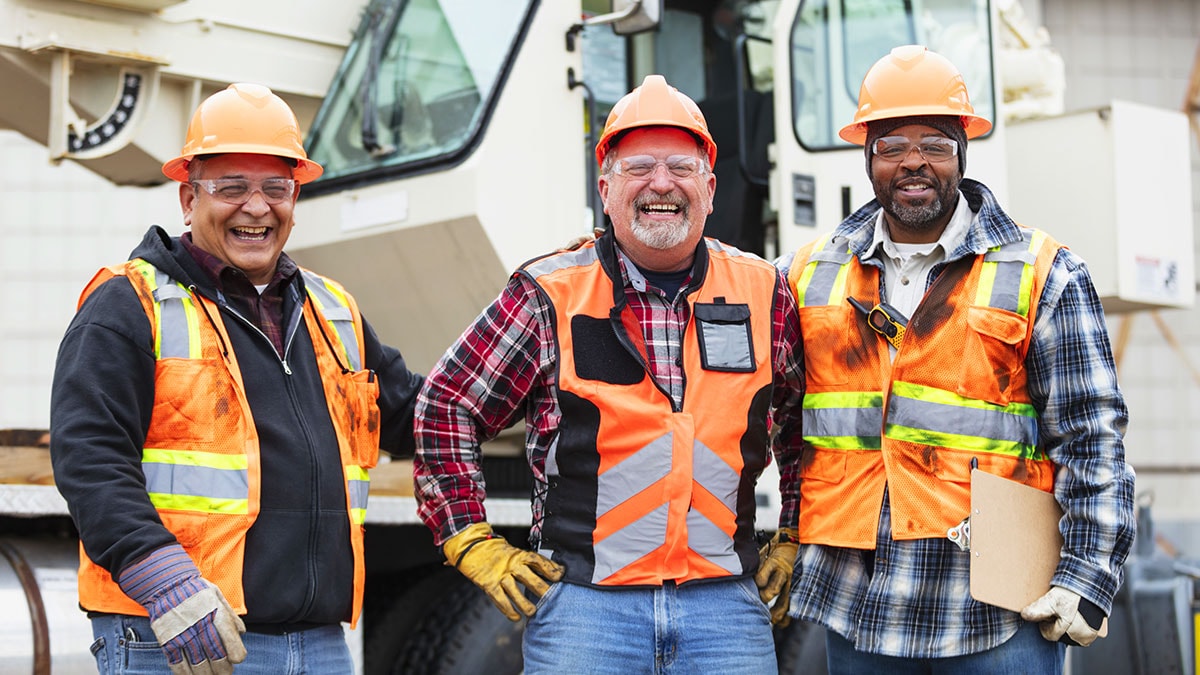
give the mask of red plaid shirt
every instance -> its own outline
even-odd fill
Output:
[[[445,354],[429,376],[418,400],[416,415],[417,452],[414,469],[420,518],[433,530],[436,545],[474,523],[486,520],[480,443],[494,437],[524,412],[526,423],[526,453],[534,479],[533,516],[530,540],[535,547],[540,537],[546,486],[545,461],[562,415],[557,404],[555,336],[547,302],[527,278],[515,274],[502,293]],[[682,338],[690,317],[690,306],[682,292],[672,300],[646,281],[624,255],[620,256],[626,300],[643,328],[652,378],[680,404],[685,386],[681,355]],[[797,306],[784,280],[779,281],[773,306],[774,426],[798,428],[804,388],[804,367]],[[791,447],[777,445],[774,449],[783,484],[798,481],[800,434],[773,434],[773,438],[791,439]],[[792,489],[782,505],[781,523],[794,524],[798,516],[798,494]]]

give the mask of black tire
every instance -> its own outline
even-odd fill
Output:
[[[793,619],[787,627],[781,629],[776,628],[774,632],[779,675],[828,675],[828,669],[825,642],[825,630],[823,626]]]
[[[486,672],[490,675],[518,675],[523,671],[522,638],[525,622],[513,623],[503,616],[484,593],[454,570],[447,568],[435,572],[406,591],[370,631],[364,654],[365,675],[457,675]]]

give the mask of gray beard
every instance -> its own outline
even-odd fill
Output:
[[[932,230],[932,225],[940,216],[944,215],[944,207],[940,195],[923,206],[910,206],[900,205],[889,200],[889,204],[885,205],[885,209],[892,217],[896,225],[906,231],[916,233],[924,233]]]
[[[690,230],[690,225],[685,213],[681,211],[678,223],[658,224],[648,225],[641,222],[640,218],[635,216],[631,224],[631,230],[635,238],[645,246],[658,250],[668,250],[686,241]]]

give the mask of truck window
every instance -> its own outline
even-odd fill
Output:
[[[805,0],[793,23],[790,42],[794,131],[800,144],[809,151],[848,147],[837,135],[839,129],[853,120],[860,84],[870,66],[894,47],[905,44],[922,44],[950,59],[963,73],[976,113],[995,120],[990,39],[990,13],[988,0],[965,2],[958,0]]]
[[[454,163],[466,155],[479,132],[528,18],[531,0],[373,0],[365,10],[359,27],[309,133],[307,152],[326,172],[309,190],[318,193],[352,182],[379,180],[434,165]]]

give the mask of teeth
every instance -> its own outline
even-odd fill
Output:
[[[268,228],[264,227],[238,227],[234,229],[236,232],[250,236],[257,236],[265,234]]]
[[[670,204],[649,204],[644,207],[645,211],[651,212],[670,213],[674,213],[678,211],[678,207]]]

